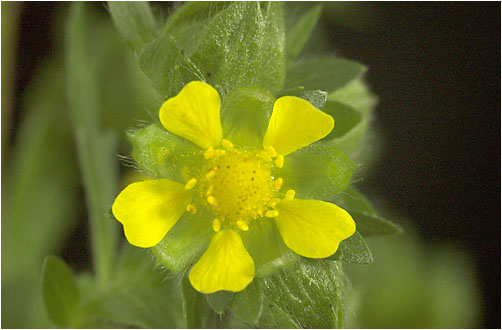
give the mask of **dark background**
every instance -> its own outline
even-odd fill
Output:
[[[367,81],[380,100],[375,116],[375,124],[382,137],[383,147],[381,155],[368,171],[364,179],[363,190],[384,200],[389,206],[413,221],[427,243],[447,242],[455,244],[473,257],[483,298],[483,327],[500,328],[500,204],[500,113],[500,3],[468,3],[464,2],[432,3],[387,3],[357,3],[352,5],[350,15],[337,20],[336,8],[327,4],[319,26],[329,37],[330,42],[340,55],[368,65]],[[24,91],[36,69],[51,52],[54,42],[51,29],[59,3],[34,3],[22,4],[16,71],[15,121],[19,120],[20,102]],[[80,255],[78,262],[87,262],[86,242],[72,242],[62,255]],[[83,226],[75,231],[74,238],[82,237]],[[75,266],[75,260],[67,260]]]

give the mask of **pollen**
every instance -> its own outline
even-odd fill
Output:
[[[221,145],[227,149],[225,154],[219,157],[213,157],[219,150],[214,148],[213,156],[209,161],[199,186],[201,195],[223,227],[234,226],[241,230],[245,231],[249,229],[248,225],[251,220],[261,217],[274,205],[280,201],[277,197],[277,180],[274,181],[272,173],[273,164],[267,151],[263,150],[242,150],[236,147],[228,140],[222,140]],[[263,158],[264,152],[267,156],[268,161]]]
[[[265,213],[265,217],[272,218],[277,217],[279,213],[277,210],[269,210]]]

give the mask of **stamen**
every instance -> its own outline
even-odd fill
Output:
[[[288,190],[286,193],[285,200],[293,200],[295,195],[295,190]]]
[[[208,196],[212,195],[212,194],[214,190],[214,185],[210,185],[206,192],[206,196]]]
[[[209,171],[206,175],[206,179],[208,179],[208,180],[212,178],[216,175],[216,171],[213,169]]]
[[[224,139],[221,140],[221,145],[225,148],[230,150],[231,149],[234,147],[233,143],[231,141]]]
[[[284,163],[284,156],[280,155],[278,155],[275,161],[275,163],[276,167],[281,168],[283,167]]]
[[[283,179],[282,178],[278,178],[274,181],[274,185],[276,190],[280,190],[282,186],[283,182]]]
[[[189,180],[188,180],[184,188],[187,190],[189,190],[193,188],[196,184],[197,183],[197,179],[193,178]]]
[[[265,213],[265,217],[272,218],[277,217],[279,213],[277,210],[269,210]]]
[[[220,157],[224,155],[225,154],[225,150],[217,149],[214,152],[214,156],[216,157]]]
[[[221,221],[220,223],[219,219],[215,218],[212,223],[212,227],[215,232],[219,232],[221,228]]]
[[[267,203],[267,207],[268,206],[272,208],[273,208],[282,200],[278,198],[273,198]]]
[[[186,211],[190,213],[191,214],[196,214],[197,211],[196,207],[192,204],[188,204],[186,208]]]
[[[276,157],[277,155],[277,153],[274,147],[272,146],[267,146],[263,149],[265,149],[271,157]]]
[[[209,147],[205,152],[204,155],[205,159],[210,159],[214,157],[214,151],[215,151],[213,147]]]
[[[207,197],[207,201],[211,206],[216,207],[218,206],[218,203],[215,197],[211,195]]]
[[[269,153],[267,151],[263,150],[260,153],[261,158],[265,161],[271,161],[271,157]]]
[[[238,220],[236,223],[239,229],[243,231],[245,231],[249,230],[248,224],[244,221],[242,220]]]

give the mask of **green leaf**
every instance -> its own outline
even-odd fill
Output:
[[[194,289],[189,281],[188,276],[184,276],[182,280],[183,306],[183,314],[185,318],[186,322],[185,328],[207,328],[209,324],[210,308],[207,303],[204,295],[198,292]]]
[[[234,2],[228,7],[221,11],[212,19],[203,32],[196,50],[191,59],[199,67],[209,83],[217,89],[222,96],[235,87],[240,86],[259,86],[267,90],[276,91],[282,88],[285,73],[284,54],[284,21],[281,4],[277,2]]]
[[[308,40],[316,24],[319,19],[322,9],[322,5],[316,5],[305,13],[303,15],[289,31],[287,31],[286,38],[286,60],[289,62],[293,60],[298,56]]]
[[[341,242],[339,247],[339,251],[341,255],[340,259],[346,262],[351,263],[364,264],[368,264],[373,262],[373,258],[371,252],[362,236],[356,231],[352,236],[345,240]]]
[[[162,36],[155,39],[144,47],[139,59],[139,63],[141,68],[161,97],[164,99],[174,96],[189,82],[195,80],[205,80],[199,69],[189,60],[185,59],[177,45],[175,39],[171,36]]]
[[[258,148],[262,148],[262,142],[266,132],[274,103],[274,96],[256,87],[243,87],[233,89],[225,98],[222,105],[221,116],[223,131],[223,136],[239,146],[250,146]]]
[[[86,292],[92,289],[88,282],[80,281],[80,290],[89,296],[84,306],[85,318],[78,327],[93,328],[99,327],[106,328],[178,328],[183,327],[184,323],[181,305],[182,305],[181,294],[179,287],[180,280],[179,276],[174,276],[155,266],[150,255],[145,250],[125,244],[118,259],[114,275],[114,281],[104,290],[98,290],[90,295]]]
[[[348,210],[352,216],[356,223],[358,231],[365,237],[372,236],[390,235],[399,234],[403,231],[400,226],[394,223],[384,219],[376,215],[367,213],[363,211]]]
[[[156,23],[149,4],[148,2],[138,2],[134,1],[128,2],[121,2],[109,1],[107,3],[113,21],[119,31],[125,38],[128,42],[133,50],[139,51],[142,47],[153,39],[156,33]]]
[[[341,58],[329,57],[324,57],[302,61],[291,65],[287,69],[285,88],[292,89],[302,85],[307,90],[323,90],[329,93],[343,87],[363,74],[366,69],[363,65],[353,61]]]
[[[275,275],[263,279],[264,305],[263,312],[258,324],[262,328],[340,328],[344,325],[345,312],[343,302],[343,292],[345,285],[345,277],[340,263],[329,260],[319,260],[303,259],[288,270],[282,270]]]
[[[274,221],[268,218],[259,218],[249,223],[249,230],[240,233],[242,239],[246,248],[255,262],[256,273],[256,277],[263,277],[268,276],[276,272],[280,269],[296,262],[299,257],[289,249],[285,245]]]
[[[157,263],[174,272],[180,272],[185,270],[194,264],[197,260],[204,252],[208,246],[213,233],[211,225],[212,217],[202,207],[194,215],[187,213],[178,221],[159,244],[152,248],[152,251],[156,257]]]
[[[48,257],[44,260],[42,275],[43,291],[44,303],[50,319],[57,325],[61,327],[73,327],[80,314],[79,307],[79,295],[75,280],[71,271],[64,261],[56,257]]]
[[[356,164],[352,163],[344,153],[335,149],[328,144],[316,143],[295,152],[285,158],[284,167],[277,171],[278,175],[284,179],[283,189],[292,189],[296,191],[296,195],[300,198],[315,199],[325,199],[332,196],[345,189],[349,184],[353,171],[357,168]]]
[[[325,112],[333,117],[335,121],[335,126],[333,130],[322,140],[329,141],[333,139],[340,138],[346,134],[357,125],[358,125],[362,118],[361,113],[357,111],[352,107],[342,103],[334,101],[328,101],[325,106],[323,110]]]
[[[92,249],[97,275],[97,279],[101,286],[105,286],[110,281],[116,250],[118,235],[118,224],[106,215],[116,195],[118,177],[116,157],[118,136],[115,132],[102,130],[99,109],[99,88],[96,67],[90,59],[88,44],[92,33],[91,26],[92,20],[85,3],[73,3],[68,21],[65,45],[67,50],[66,57],[66,76],[67,98],[71,117],[77,143],[78,153],[90,216]]]
[[[212,309],[218,314],[223,314],[234,297],[234,292],[226,291],[220,291],[210,294],[206,294],[206,296],[207,302]]]
[[[159,124],[152,124],[152,125],[128,133],[128,137],[133,146],[133,150],[132,155],[140,169],[153,178],[167,178],[181,182],[184,182],[193,177],[197,177],[201,174],[193,171],[202,170],[204,157],[202,150],[187,140],[170,133],[163,127]]]
[[[257,280],[253,280],[246,288],[246,289],[235,294],[234,298],[229,306],[229,308],[234,315],[241,320],[250,324],[251,325],[255,324],[259,319],[262,311],[263,305],[263,294],[261,285],[261,281]]]

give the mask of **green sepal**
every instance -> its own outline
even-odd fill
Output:
[[[132,155],[140,169],[153,178],[168,178],[180,182],[185,182],[194,177],[198,177],[203,166],[204,157],[201,149],[187,140],[170,133],[159,124],[154,124],[134,131],[128,132],[128,137],[133,146],[133,150]]]
[[[328,93],[324,91],[320,90],[305,90],[305,88],[301,86],[297,87],[297,88],[280,92],[277,96],[278,97],[289,95],[290,96],[296,96],[305,100],[312,104],[312,105],[318,109],[322,109],[326,103],[328,95]]]
[[[286,58],[287,62],[294,60],[300,53],[304,47],[310,36],[315,26],[319,19],[322,9],[322,5],[319,4],[315,6],[302,15],[302,16],[295,24],[291,29],[287,31],[286,36]]]
[[[79,302],[79,294],[74,277],[70,269],[63,260],[57,257],[52,256],[45,258],[42,273],[42,283],[44,304],[49,317],[57,326],[64,327],[74,327],[80,315]]]
[[[148,2],[122,2],[108,1],[107,4],[113,21],[117,29],[125,38],[133,50],[138,51],[155,37],[157,28],[155,20]]]
[[[215,16],[207,25],[201,36],[198,46],[191,58],[196,65],[200,68],[203,75],[207,78],[207,82],[217,89],[223,96],[229,91],[238,86],[260,86],[267,90],[276,91],[282,89],[285,73],[284,46],[285,42],[284,21],[281,3],[275,2],[234,2]]]
[[[368,264],[373,262],[373,258],[371,252],[368,247],[364,239],[357,230],[352,236],[348,238],[341,242],[338,251],[332,256],[327,259],[334,260],[341,260],[348,263]]]
[[[153,86],[164,100],[177,94],[188,82],[196,80],[205,80],[199,69],[189,60],[184,57],[175,40],[172,36],[160,36],[152,41],[144,47],[139,58],[139,63],[142,70],[150,80]]]
[[[174,272],[181,272],[192,266],[205,251],[212,237],[213,231],[211,225],[212,216],[202,207],[198,209],[196,214],[185,213],[181,219],[171,228],[162,241],[151,249],[156,258],[157,263]]]
[[[243,231],[240,234],[245,246],[255,263],[256,277],[264,277],[274,273],[283,267],[290,265],[296,262],[298,256],[286,247],[278,230],[274,220],[267,218],[260,218],[249,222],[249,231]]]
[[[348,187],[352,174],[357,167],[355,163],[351,162],[344,153],[332,147],[328,144],[316,143],[299,150],[285,157],[283,169],[277,170],[277,174],[284,179],[283,190],[292,189],[296,191],[296,196],[300,198],[323,200],[334,195]]]
[[[322,141],[330,141],[341,137],[345,135],[352,129],[359,124],[362,118],[361,113],[357,111],[352,107],[348,105],[338,102],[334,101],[328,101],[323,109],[323,111],[330,115],[334,118],[335,122],[335,126],[333,130]]]
[[[272,276],[262,279],[264,296],[264,306],[258,326],[262,328],[341,328],[345,320],[345,311],[343,303],[343,291],[346,284],[341,263],[329,260],[317,260],[303,258],[291,268],[282,270]]]
[[[218,314],[223,314],[231,302],[234,297],[235,292],[225,291],[219,291],[214,293],[205,295],[207,300],[207,302],[212,309]]]
[[[261,285],[261,281],[255,279],[242,291],[236,293],[229,307],[229,308],[234,315],[241,320],[251,325],[255,324],[259,319],[262,312],[263,304],[263,294]]]
[[[363,195],[353,187],[349,187],[345,193],[336,195],[329,200],[333,202],[348,211],[351,215],[356,223],[357,230],[363,237],[400,234],[402,230],[400,226],[377,215],[373,208]]]
[[[223,132],[223,136],[227,139],[231,140],[235,145],[249,147],[262,148],[262,144],[263,138],[267,129],[274,102],[273,95],[257,87],[239,87],[232,90],[225,98],[222,105],[221,116]]]
[[[325,57],[323,58],[318,58],[301,61],[291,65],[287,69],[285,88],[291,89],[302,85],[306,90],[323,90],[329,93],[343,87],[363,74],[366,69],[363,65],[353,61],[341,58],[333,57]]]

